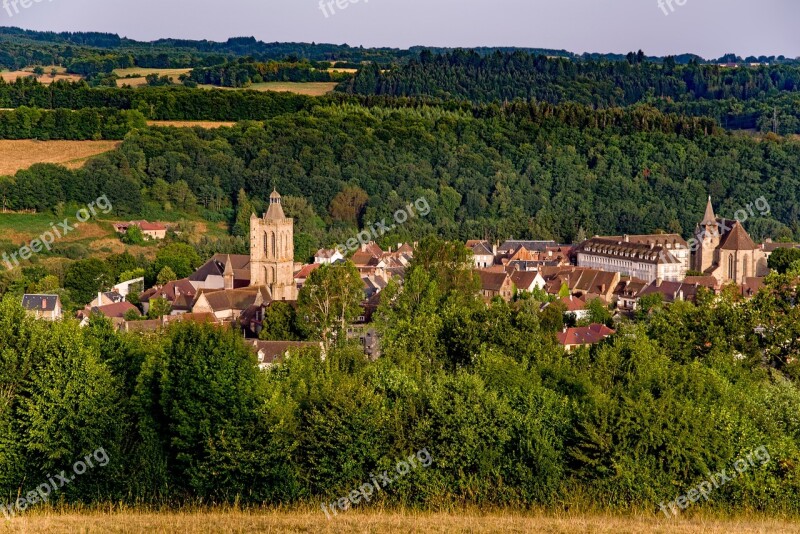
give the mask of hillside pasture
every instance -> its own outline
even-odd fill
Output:
[[[198,127],[206,129],[213,129],[223,127],[232,127],[237,123],[230,121],[189,121],[167,120],[148,120],[147,123],[149,126],[164,127],[172,127],[185,128]]]
[[[0,76],[6,83],[12,83],[19,78],[34,77],[41,83],[47,85],[51,84],[54,81],[65,80],[74,82],[82,80],[81,76],[73,74],[57,73],[54,79],[50,74],[50,68],[45,68],[45,75],[35,76],[32,71],[28,70],[6,71],[0,72]]]
[[[265,82],[253,84],[245,88],[232,88],[201,84],[199,87],[206,89],[241,90],[270,91],[277,92],[288,92],[308,96],[322,96],[333,91],[338,84],[337,82]]]
[[[48,163],[59,164],[72,169],[81,167],[89,158],[114,149],[121,143],[117,141],[65,141],[61,140],[51,141],[25,140],[0,140],[0,175],[12,175],[18,171],[39,163]]]

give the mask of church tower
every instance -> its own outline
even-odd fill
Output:
[[[701,272],[705,272],[715,264],[715,253],[720,244],[720,228],[712,206],[711,197],[709,196],[708,201],[703,220],[699,223],[696,229],[696,238],[698,242],[698,247],[695,253],[694,269]]]
[[[291,301],[297,299],[297,289],[294,276],[293,229],[293,220],[286,217],[282,208],[280,195],[275,190],[270,196],[269,207],[266,213],[260,218],[253,214],[250,221],[250,246],[251,286],[266,286],[269,290],[273,300],[284,300]]]

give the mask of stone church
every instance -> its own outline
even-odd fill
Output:
[[[216,254],[187,279],[197,291],[197,297],[190,310],[195,313],[212,313],[219,320],[261,321],[261,309],[273,301],[297,301],[298,291],[295,279],[293,219],[286,217],[281,204],[281,196],[275,191],[270,196],[268,210],[260,217],[252,214],[250,220],[250,255]]]
[[[270,196],[268,211],[260,218],[252,213],[250,221],[250,287],[267,286],[273,300],[297,301],[297,288],[294,278],[294,254],[293,219],[286,217],[282,207],[280,194],[275,190]]]
[[[721,285],[732,281],[738,284],[745,284],[748,278],[766,276],[769,271],[767,264],[767,255],[762,248],[756,245],[744,228],[740,221],[720,218],[715,215],[710,197],[709,197],[703,220],[697,226],[695,233],[698,243],[697,249],[694,254],[693,269],[709,276],[713,276]]]

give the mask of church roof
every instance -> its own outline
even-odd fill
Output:
[[[711,198],[709,195],[707,206],[705,212],[704,218],[700,224],[701,226],[710,225],[714,225],[718,222],[712,206]]]
[[[286,218],[282,207],[280,194],[276,191],[272,191],[274,192],[270,195],[270,201],[268,210],[265,215],[265,219],[270,220],[281,220]]]
[[[722,250],[755,250],[756,246],[740,222],[735,221],[732,228],[724,237],[719,247]]]

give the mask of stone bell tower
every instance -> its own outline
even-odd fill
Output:
[[[250,246],[251,286],[266,286],[269,290],[273,300],[284,300],[291,301],[297,299],[297,288],[294,280],[293,219],[286,217],[282,208],[280,195],[275,190],[270,196],[269,207],[266,213],[260,218],[253,214],[250,221]]]
[[[719,224],[716,216],[714,212],[710,196],[709,196],[704,218],[697,226],[695,232],[698,243],[698,247],[695,253],[694,270],[704,272],[714,266],[716,260],[715,255],[721,240]]]

